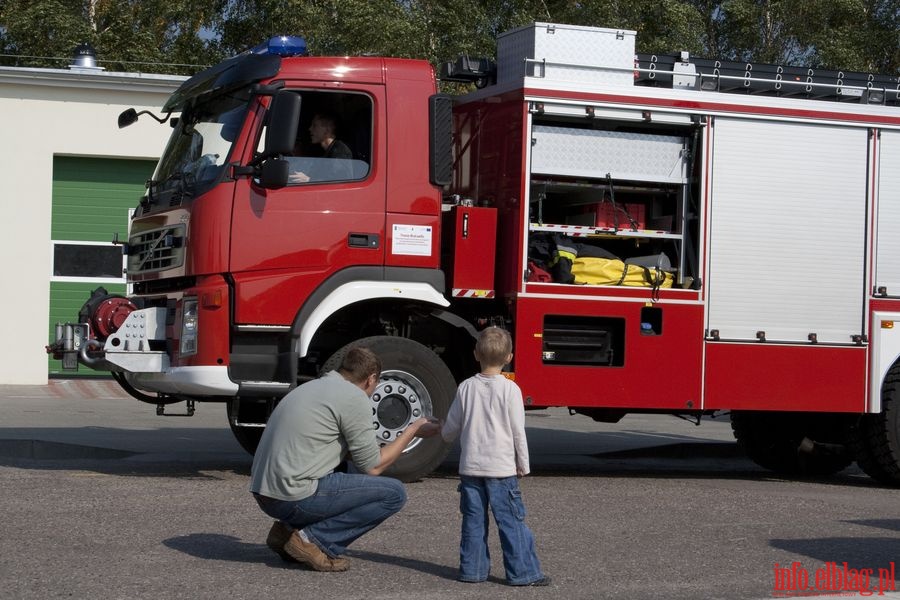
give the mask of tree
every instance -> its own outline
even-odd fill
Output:
[[[811,66],[897,75],[900,71],[900,0],[832,0],[828,2],[814,2],[808,13],[808,18],[798,26],[798,38],[802,44],[814,49]]]
[[[61,67],[66,65],[74,47],[84,40],[96,47],[101,66],[114,70],[190,73],[254,46],[273,35],[294,34],[306,36],[311,53],[319,55],[370,54],[429,59],[434,65],[462,54],[493,57],[499,33],[537,21],[631,29],[637,31],[637,51],[649,53],[671,53],[684,50],[703,57],[871,71],[897,75],[900,68],[900,0],[599,0],[207,0],[75,0],[0,0],[0,51],[6,64]]]
[[[405,41],[416,37],[401,3],[389,0],[234,0],[229,3],[213,27],[219,38],[219,52],[224,55],[234,55],[272,36],[288,34],[301,35],[306,38],[311,55],[343,55],[380,54],[407,56],[410,45]]]
[[[704,5],[717,43],[718,56],[748,62],[764,62],[824,68],[863,71],[897,75],[900,64],[900,38],[900,0],[806,0],[799,2],[788,0],[725,0],[718,3],[697,1],[696,6]]]
[[[77,44],[90,38],[90,30],[82,12],[83,6],[76,5],[55,0],[36,2],[6,0],[0,6],[0,24],[2,31],[0,38],[0,49],[1,53],[18,57],[12,63],[20,66],[59,67],[64,65],[51,57],[72,57],[72,51]]]
[[[215,19],[217,2],[200,3],[192,1],[154,0],[134,0],[124,2],[120,0],[93,0],[95,10],[90,22],[91,28],[95,36],[98,52],[110,62],[121,61],[121,67],[115,70],[147,70],[160,71],[154,64],[163,63],[169,73],[193,73],[201,66],[218,62],[222,58],[213,43],[200,37],[201,30]]]
[[[200,33],[212,20],[223,1],[215,0],[203,4],[190,0],[82,0],[78,2],[62,2],[58,0],[3,0],[0,6],[0,49],[4,55],[14,55],[13,60],[7,57],[6,64],[61,68],[70,63],[73,49],[84,41],[95,47],[99,65],[111,70],[144,71],[174,73],[193,73],[202,65],[217,62],[221,58],[214,45],[201,37]]]

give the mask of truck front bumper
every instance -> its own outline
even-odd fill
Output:
[[[119,329],[107,338],[103,346],[103,360],[109,369],[123,373],[129,384],[140,391],[176,395],[213,396],[234,396],[238,390],[238,385],[230,379],[227,365],[172,366],[167,352],[153,349],[166,343],[166,309],[161,307],[134,310]]]
[[[238,390],[238,385],[229,379],[227,366],[198,366],[194,367],[172,367],[160,372],[125,372],[125,378],[135,388],[144,391],[175,395],[210,396],[234,396]]]

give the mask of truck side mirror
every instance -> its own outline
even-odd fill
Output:
[[[269,109],[269,117],[267,126],[264,152],[265,156],[272,156],[292,153],[299,125],[301,102],[300,94],[282,90],[275,95]]]
[[[259,174],[260,185],[267,189],[279,189],[285,187],[288,181],[289,171],[290,166],[288,160],[274,158],[265,161],[261,164]]]
[[[452,180],[453,158],[452,153],[452,98],[446,94],[434,94],[429,99],[429,178],[431,183],[436,186],[442,187],[450,184]]]
[[[118,120],[118,126],[120,129],[128,126],[132,124],[138,120],[138,115],[137,111],[133,108],[129,108],[124,111],[119,115]]]

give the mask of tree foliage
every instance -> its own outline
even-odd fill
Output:
[[[253,46],[272,35],[300,33],[306,37],[313,55],[372,54],[424,58],[436,63],[463,54],[493,56],[497,34],[537,21],[635,29],[639,52],[668,53],[684,50],[703,57],[876,72],[897,76],[900,70],[900,0],[501,0],[153,0],[0,0],[0,63],[24,66],[65,67],[78,43],[89,42],[97,51],[99,63],[108,70],[189,73]]]
[[[3,56],[3,64],[61,68],[71,62],[74,47],[86,42],[95,48],[101,65],[108,70],[189,73],[197,71],[197,65],[216,62],[222,58],[218,44],[201,33],[218,19],[217,9],[227,2],[215,0],[203,3],[190,0],[0,0],[0,52]]]

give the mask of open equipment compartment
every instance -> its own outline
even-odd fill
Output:
[[[692,258],[697,248],[685,246],[696,241],[696,224],[691,220],[692,176],[696,167],[693,163],[696,123],[687,116],[673,115],[661,122],[648,122],[646,115],[636,114],[617,119],[571,117],[571,107],[540,103],[532,107],[529,221],[529,248],[565,245],[567,252],[577,253],[578,247],[592,255],[608,256],[669,273],[662,281],[662,287],[690,287],[698,277]],[[620,280],[612,273],[611,278],[575,277],[575,283],[658,287],[655,277],[628,277],[626,265]],[[549,269],[556,283],[574,283],[554,269]],[[530,251],[529,259],[539,265],[542,259]]]

